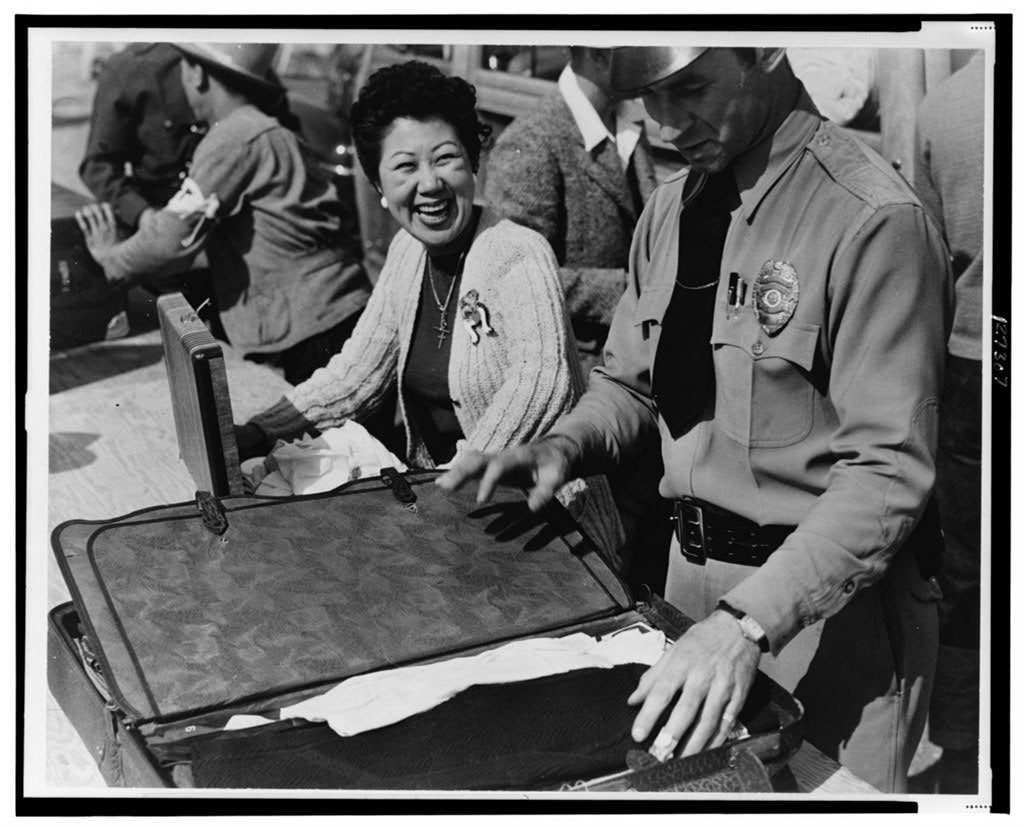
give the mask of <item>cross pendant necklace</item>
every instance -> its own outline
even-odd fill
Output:
[[[435,327],[434,330],[438,332],[438,350],[442,347],[444,340],[450,331],[447,325],[446,315],[442,315],[440,325]]]
[[[442,303],[434,282],[429,252],[427,258],[428,278],[434,300],[440,314],[440,324],[434,328],[438,335],[438,350],[442,348],[445,339],[451,331],[447,324],[447,311],[463,264],[466,250],[460,256],[446,296]]]

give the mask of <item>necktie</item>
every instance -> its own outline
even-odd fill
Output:
[[[644,202],[635,165],[636,152],[634,152],[629,161],[626,171],[626,178],[627,188],[630,194],[634,209],[637,216],[642,212]]]
[[[662,330],[654,362],[653,379],[653,398],[674,440],[688,431],[701,417],[714,390],[713,360],[710,339],[723,249],[731,213],[740,204],[733,174],[726,171],[694,180],[692,189],[689,180],[683,194],[684,206],[680,221],[678,268],[675,286],[662,322]]]

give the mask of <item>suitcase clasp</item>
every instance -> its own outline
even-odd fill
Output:
[[[217,535],[222,535],[229,526],[224,508],[216,496],[206,491],[196,491],[196,505],[206,529]]]
[[[405,477],[393,467],[386,467],[381,469],[380,476],[385,485],[391,488],[393,495],[408,510],[413,512],[417,511],[416,503],[417,497]]]

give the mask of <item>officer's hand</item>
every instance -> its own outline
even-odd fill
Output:
[[[678,743],[686,737],[681,755],[685,756],[723,743],[732,729],[753,683],[761,653],[757,645],[743,636],[735,618],[720,610],[692,626],[641,678],[637,688],[627,701],[632,705],[643,704],[633,724],[632,737],[639,742],[646,738],[662,712],[681,688],[682,692],[671,715],[650,749],[659,759],[667,759]]]
[[[269,441],[265,432],[258,426],[252,423],[247,423],[243,425],[236,425],[234,429],[238,456],[240,461],[255,457],[266,455],[269,450]]]
[[[495,454],[486,454],[468,449],[452,468],[436,480],[437,485],[447,490],[455,490],[471,480],[480,480],[477,501],[484,502],[489,499],[496,485],[502,483],[528,488],[528,507],[537,512],[551,501],[555,493],[568,479],[571,467],[570,443],[557,439],[544,439],[538,442],[505,450]]]
[[[94,203],[85,206],[75,213],[76,220],[84,236],[88,250],[97,263],[103,267],[110,280],[111,276],[108,266],[111,252],[118,242],[117,222],[110,204],[105,202],[100,204]]]

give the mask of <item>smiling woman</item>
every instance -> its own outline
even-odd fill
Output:
[[[411,118],[399,118],[394,121],[383,141],[379,188],[392,213],[401,226],[420,241],[435,255],[464,246],[460,238],[471,223],[475,184],[473,172],[465,149],[454,128],[444,120],[417,121]]]
[[[426,62],[412,61],[378,70],[365,85],[351,111],[353,135],[361,166],[399,227],[367,308],[346,346],[324,367],[275,405],[237,430],[242,457],[264,454],[273,440],[337,426],[349,419],[366,421],[396,387],[406,434],[406,458],[411,467],[432,468],[451,461],[463,449],[494,451],[538,439],[579,398],[586,384],[568,323],[554,253],[541,235],[474,206],[475,175],[490,128],[477,117],[475,89],[459,77],[449,77]],[[606,556],[621,566],[622,528],[604,477],[572,481],[560,491],[560,499]]]

